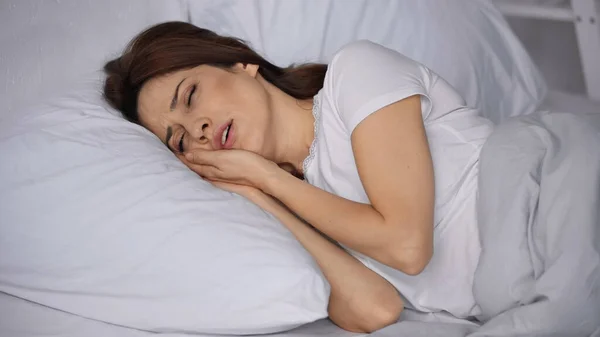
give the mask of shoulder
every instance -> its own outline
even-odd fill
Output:
[[[329,66],[334,68],[347,65],[357,65],[363,63],[367,63],[375,56],[380,56],[389,53],[396,53],[396,52],[380,44],[367,40],[358,40],[349,43],[343,46],[334,53]]]
[[[333,56],[324,80],[322,97],[330,104],[350,133],[361,121],[372,113],[390,104],[416,94],[426,95],[429,91],[430,73],[427,68],[397,51],[367,40],[360,40],[348,44],[337,51]]]
[[[425,66],[403,54],[395,50],[374,42],[367,40],[359,40],[347,44],[336,51],[333,55],[329,64],[325,79],[326,85],[337,86],[356,86],[363,87],[366,85],[373,85],[377,82],[385,81],[399,84],[407,80],[413,82],[418,81],[429,76],[431,72]]]
[[[369,40],[358,40],[350,43],[343,46],[334,53],[331,60],[330,65],[333,69],[351,66],[360,67],[403,67],[424,67],[423,65],[396,50],[389,48],[385,46]]]
[[[350,56],[359,54],[367,53],[379,50],[383,50],[388,49],[382,45],[369,40],[362,39],[364,40],[358,40],[348,43],[344,45],[334,53],[333,60],[334,60],[340,57],[344,57],[350,55]]]

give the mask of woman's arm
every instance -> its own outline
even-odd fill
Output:
[[[257,189],[251,196],[244,195],[262,208],[272,214],[282,223],[286,226],[316,261],[331,287],[328,311],[330,319],[337,325],[346,330],[363,333],[368,333],[380,329],[397,321],[403,308],[402,299],[394,287],[386,280],[365,266],[342,249],[312,229],[272,198]]]
[[[333,239],[382,263],[412,275],[420,273],[429,262],[433,251],[433,207],[434,202],[433,167],[421,114],[420,97],[415,95],[385,107],[370,115],[357,126],[352,134],[352,146],[360,178],[372,205],[354,202],[319,189],[280,170],[265,181],[261,189],[279,200],[300,217]]]
[[[330,238],[402,272],[413,275],[420,273],[429,262],[433,253],[434,180],[432,160],[422,118],[419,96],[415,95],[380,109],[362,120],[353,130],[351,137],[354,158],[361,181],[371,204],[357,203],[332,194],[310,185],[292,176],[272,162],[252,152],[241,150],[208,151],[196,149],[185,154],[185,163],[204,178],[214,181],[223,181],[257,187],[281,201],[293,212]]]

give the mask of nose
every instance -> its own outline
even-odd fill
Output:
[[[192,130],[189,131],[192,137],[203,145],[211,144],[212,136],[212,122],[207,118],[201,118],[194,122]]]

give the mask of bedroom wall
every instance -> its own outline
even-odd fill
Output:
[[[579,55],[575,32],[574,25],[569,23],[540,20],[534,20],[518,18],[508,18],[507,20],[517,35],[521,40],[534,61],[540,69],[548,83],[549,89],[578,94],[585,94],[585,87]]]
[[[105,61],[111,56],[116,55],[133,35],[149,25],[168,20],[185,20],[187,16],[187,2],[183,0],[6,0],[0,0],[0,62],[0,119],[34,101],[41,102],[44,98],[65,90],[77,79],[83,77],[93,77],[102,67]],[[102,2],[102,6],[98,6],[98,2]],[[65,60],[65,52],[69,57]]]
[[[187,0],[103,0],[103,6],[94,6],[95,0],[0,0],[0,96],[1,118],[33,101],[40,101],[47,97],[64,90],[78,77],[92,69],[99,70],[110,54],[116,54],[132,35],[148,25],[165,20],[187,20]],[[518,19],[509,19],[510,23],[542,71],[551,89],[583,94],[584,87],[573,28],[570,24]],[[65,72],[64,50],[72,55],[67,64],[69,71]]]

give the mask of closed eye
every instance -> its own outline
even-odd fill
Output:
[[[178,150],[182,155],[184,152],[184,143],[185,131],[181,136],[178,143]]]
[[[193,85],[187,100],[187,106],[189,107],[191,105],[191,101],[194,93],[195,93],[196,89],[196,85]]]

